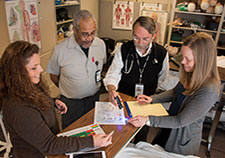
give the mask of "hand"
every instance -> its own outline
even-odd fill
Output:
[[[95,134],[97,135],[93,135],[94,148],[95,147],[105,147],[109,145],[110,144],[112,144],[112,136],[108,134]]]
[[[114,90],[113,91],[109,91],[109,101],[116,106],[118,106],[117,102],[116,102],[115,98],[117,95],[122,103],[122,100],[118,93]]]
[[[138,103],[141,104],[151,103],[152,102],[152,98],[148,96],[144,95],[139,95],[137,98]]]
[[[147,121],[147,116],[136,116],[128,120],[128,124],[129,123],[136,127],[140,127],[145,125]]]
[[[66,104],[61,101],[57,99],[55,101],[55,105],[57,106],[59,114],[60,113],[61,114],[65,114],[67,112],[67,108]]]

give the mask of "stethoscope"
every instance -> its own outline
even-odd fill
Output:
[[[128,53],[126,57],[124,71],[122,71],[126,74],[129,74],[133,66],[134,62],[133,48],[134,49],[135,49],[134,47],[130,47]],[[150,50],[151,52],[153,48],[154,50],[153,54],[154,52],[154,58],[152,62],[153,64],[157,64],[158,62],[158,60],[156,58],[156,49],[155,44],[156,43],[152,42],[152,48]],[[129,68],[128,67],[128,63],[130,57],[131,61]],[[151,53],[150,51],[149,56]]]

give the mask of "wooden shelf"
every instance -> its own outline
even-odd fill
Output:
[[[224,42],[224,38],[225,32],[223,32],[221,31],[224,23],[225,21],[225,7],[224,3],[222,14],[215,14],[199,12],[180,11],[179,10],[178,11],[176,7],[179,1],[177,0],[170,0],[173,1],[172,5],[170,21],[168,23],[169,28],[168,31],[167,44],[170,45],[170,43],[177,44],[181,44],[184,42],[178,41],[172,41],[171,39],[173,30],[175,29],[179,29],[183,31],[185,35],[184,34],[185,38],[188,34],[193,33],[189,31],[205,32],[211,34],[213,34],[213,37],[217,46],[217,49],[225,50],[224,46],[218,45],[219,42]],[[205,25],[209,22],[206,20],[208,20],[207,16],[211,18],[212,17],[220,17],[220,21],[218,23],[218,27],[216,31],[215,30],[203,29],[195,29],[190,27],[176,26],[173,23],[175,19],[178,15],[181,19],[185,19],[188,21],[195,21]]]
[[[194,29],[190,27],[183,27],[173,26],[173,28],[181,29],[185,30],[189,30],[196,31],[194,30],[204,32],[217,33],[217,31],[210,30],[206,29]]]
[[[80,3],[78,1],[77,3],[71,4],[65,4],[55,5],[56,8],[64,7],[71,6],[80,5]]]
[[[225,50],[225,47],[218,46],[217,49]]]
[[[183,42],[181,41],[172,41],[172,40],[169,42],[179,44],[183,44]]]
[[[71,22],[73,22],[73,19],[71,19],[64,21],[60,22],[56,22],[56,25],[59,25]]]
[[[56,26],[57,29],[62,28],[63,30],[65,29],[69,29],[67,28],[71,26],[70,25],[73,21],[72,15],[73,16],[79,9],[80,11],[80,3],[81,1],[79,0],[75,0],[77,1],[66,1],[66,2],[59,5],[55,5],[56,15],[57,18],[57,10],[63,7],[67,10],[68,10],[68,17],[70,17],[70,19],[66,20],[59,21],[57,22],[56,20],[56,24],[57,28]],[[68,38],[65,33],[63,34],[64,38],[60,40],[57,39],[57,44],[61,43],[63,41]],[[56,33],[59,31],[58,29]],[[71,3],[68,3],[69,2]],[[66,25],[63,25],[64,24]]]
[[[61,43],[63,41],[67,38],[69,37],[65,37],[62,39],[57,41],[57,44]]]
[[[205,16],[217,16],[221,17],[221,14],[214,14],[208,13],[196,12],[182,11],[175,11],[175,13],[188,14],[200,15]]]

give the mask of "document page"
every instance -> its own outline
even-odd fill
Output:
[[[124,112],[124,108],[120,109],[118,108],[120,107],[116,106],[109,102],[97,102],[96,101],[95,106],[94,123],[107,125],[124,125],[126,124]]]

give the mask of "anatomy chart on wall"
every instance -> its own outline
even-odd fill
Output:
[[[40,31],[38,21],[37,1],[35,0],[5,0],[6,15],[10,40],[12,42],[18,40],[23,40],[28,41],[28,42],[37,44],[40,48]]]
[[[114,3],[113,1],[113,9],[112,28],[115,29],[119,29],[130,30],[132,29],[133,17],[133,11],[134,3],[132,2],[119,1],[115,1]]]
[[[162,9],[162,5],[160,4],[154,4],[144,3],[140,3],[140,7],[139,14],[141,16],[147,16],[151,17],[155,21],[157,29],[156,32],[156,39],[155,37],[154,42],[158,42],[156,43],[163,45],[165,44],[165,37],[167,24],[168,12],[163,10]]]

